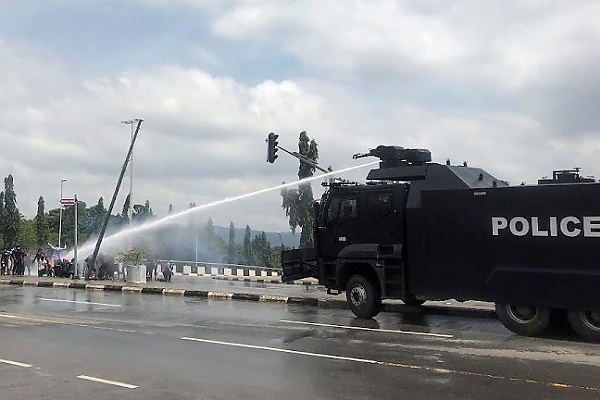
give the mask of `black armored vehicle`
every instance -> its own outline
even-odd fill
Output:
[[[314,248],[282,251],[283,281],[314,277],[332,293],[346,292],[347,301],[354,314],[362,318],[372,318],[382,309],[382,299],[400,299],[409,304],[419,305],[428,300],[455,299],[459,301],[476,300],[495,302],[498,319],[510,330],[522,335],[539,335],[549,327],[553,310],[565,310],[576,333],[588,340],[600,342],[600,184],[589,178],[582,178],[577,170],[555,171],[552,179],[545,179],[534,185],[511,186],[479,168],[432,163],[430,151],[423,149],[407,149],[395,146],[381,146],[357,157],[372,156],[380,158],[379,168],[369,171],[366,184],[332,183],[314,208]]]

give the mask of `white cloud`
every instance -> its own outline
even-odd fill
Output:
[[[435,67],[440,64],[457,62],[468,52],[467,45],[459,30],[453,29],[438,19],[419,14],[399,2],[391,1],[312,1],[282,2],[265,0],[254,2],[242,2],[224,13],[213,24],[214,32],[230,39],[276,44],[308,65],[324,68],[329,70],[346,71],[363,68],[374,62],[382,61],[413,64],[420,67]],[[390,69],[395,70],[402,67],[388,63],[380,66],[384,70]]]

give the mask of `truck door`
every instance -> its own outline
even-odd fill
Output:
[[[340,192],[336,193],[332,193],[326,213],[326,219],[320,229],[320,244],[322,251],[323,258],[327,260],[335,259],[343,248],[350,244],[359,242],[360,236],[359,201],[359,192]]]
[[[362,218],[363,224],[363,240],[365,243],[392,244],[403,242],[402,233],[402,213],[398,214],[398,210],[402,210],[403,199],[404,197],[403,187],[396,186],[394,187],[382,188],[370,190],[365,192],[366,199],[363,203],[365,206],[364,214],[366,217]]]

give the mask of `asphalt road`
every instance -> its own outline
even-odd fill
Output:
[[[385,313],[370,321],[356,320],[348,310],[270,303],[215,301],[179,297],[27,287],[1,286],[0,291],[0,399],[372,399],[594,399],[600,398],[600,345],[581,343],[568,336],[541,339],[518,337],[508,332],[495,320]]]

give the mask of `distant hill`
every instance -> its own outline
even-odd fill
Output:
[[[272,246],[280,246],[282,242],[286,247],[295,248],[299,248],[300,233],[293,234],[292,232],[271,232],[265,231],[268,240]],[[229,227],[224,227],[215,225],[214,230],[215,234],[226,242],[229,242]],[[243,244],[245,233],[245,227],[243,228],[235,228],[235,242],[238,244]],[[251,239],[255,238],[255,235],[263,233],[261,232],[263,231],[251,230]]]

